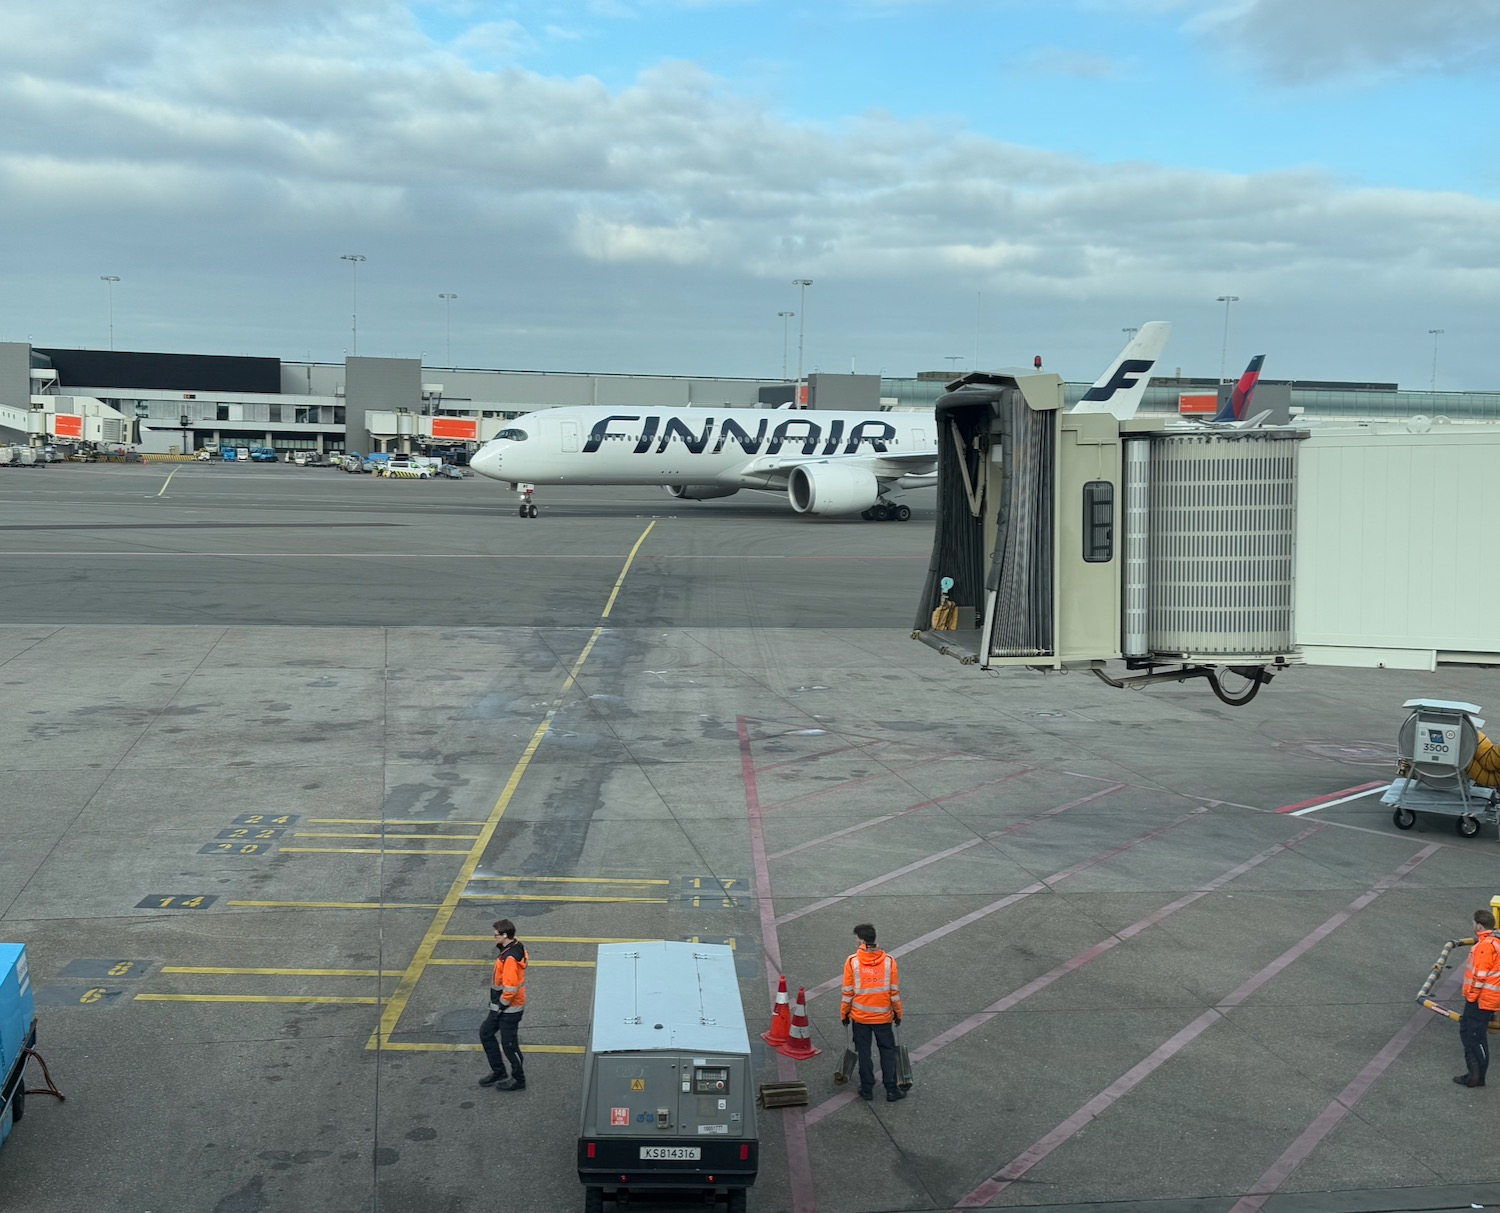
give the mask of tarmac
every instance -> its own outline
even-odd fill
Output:
[[[1500,1091],[1460,1089],[1457,1030],[1413,997],[1440,950],[1500,888],[1494,830],[1464,840],[1444,818],[1396,830],[1377,793],[1392,775],[1401,701],[1421,693],[1497,706],[1495,671],[1290,670],[1240,709],[1191,682],[1123,692],[1083,674],[980,673],[908,638],[931,544],[930,493],[907,524],[801,519],[769,494],[681,503],[654,489],[544,489],[538,520],[522,520],[504,487],[485,481],[385,481],[321,468],[65,464],[0,472],[0,938],[27,943],[38,993],[39,1048],[67,1102],[36,1095],[0,1155],[0,1208],[9,1213],[109,1210],[549,1211],[581,1208],[574,1158],[594,944],[620,939],[732,941],[752,1039],[768,1026],[776,975],[807,989],[816,1058],[798,1064],[757,1048],[758,1079],[803,1078],[810,1105],[760,1113],[762,1168],[749,1203],[759,1213],[881,1213],[972,1208],[1358,1213],[1500,1204],[1500,1155],[1489,1145]],[[843,1045],[836,985],[861,920],[899,957],[916,1085],[903,1103],[864,1103],[831,1082]],[[530,949],[526,1092],[485,1089],[475,1035],[487,995],[491,919],[510,916]],[[1437,987],[1452,1006],[1456,968]]]

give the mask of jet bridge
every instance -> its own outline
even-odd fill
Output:
[[[1089,669],[1116,686],[1203,677],[1225,703],[1246,703],[1275,672],[1299,660],[1293,634],[1297,453],[1307,431],[1284,427],[1172,429],[1155,417],[1120,421],[1108,413],[1064,412],[1062,381],[1055,375],[973,373],[955,381],[936,405],[939,453],[938,517],[933,554],[912,636],[964,662],[987,668]],[[952,624],[952,611],[937,614],[949,578],[958,627],[940,630],[933,621]],[[1106,674],[1106,662],[1123,660],[1125,677]]]

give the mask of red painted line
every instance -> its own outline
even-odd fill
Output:
[[[1017,771],[952,793],[946,796],[922,801],[897,812],[871,819],[782,851],[770,854],[767,859],[776,860],[823,844],[928,807],[933,807],[1009,780],[1036,769],[1031,767],[1024,767]]]
[[[1279,853],[1285,852],[1320,831],[1324,825],[1318,824],[1223,873],[1198,889],[1141,919],[1012,992],[912,1051],[912,1062],[924,1060],[1065,976],[1077,971],[1122,943],[1249,871]],[[853,1101],[853,1094],[845,1091],[808,1110],[806,1117],[810,1126]]]
[[[1414,870],[1441,847],[1430,843],[1404,864],[1292,946],[1242,984],[1215,1006],[1206,1010],[1148,1056],[1000,1170],[955,1203],[953,1210],[983,1207],[1112,1106],[1214,1024],[1226,1018],[1224,1012],[1238,1006],[1349,919]]]
[[[1364,783],[1307,800],[1277,808],[1275,812],[1281,814],[1289,813],[1329,801],[1384,785],[1390,781],[1384,780],[1377,780]]]
[[[766,858],[762,816],[746,718],[738,716],[737,724],[763,950],[767,961],[768,994],[773,1002],[778,980],[776,970],[781,964],[778,932],[774,912],[768,863]],[[816,1196],[804,1114],[800,1108],[787,1108],[782,1116],[793,1213],[816,1213]],[[778,1054],[778,1075],[784,1082],[796,1078],[796,1062]]]
[[[1283,1154],[1256,1182],[1251,1192],[1235,1203],[1229,1213],[1257,1213],[1291,1175],[1354,1106],[1368,1089],[1433,1019],[1424,1008],[1409,1021],[1323,1111]]]
[[[876,877],[815,903],[777,917],[776,922],[779,926],[837,904],[851,896],[861,893],[975,847],[988,844],[1004,836],[1102,797],[1120,789],[1125,785],[1116,784],[1089,795],[1056,807],[1000,830],[975,838]]]

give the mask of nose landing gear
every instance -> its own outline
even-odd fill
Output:
[[[524,519],[529,518],[534,519],[538,517],[538,508],[534,501],[535,486],[530,484],[522,484],[517,486],[517,490],[521,496],[521,500],[518,506],[518,516]]]

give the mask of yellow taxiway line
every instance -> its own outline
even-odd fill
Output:
[[[388,848],[343,848],[321,847],[279,847],[279,854],[347,854],[370,855],[450,855],[465,856],[471,853],[467,851],[446,849]]]
[[[410,820],[384,819],[336,819],[306,818],[307,824],[376,825],[386,826],[397,825],[419,825],[434,826],[445,825],[478,827],[487,824],[482,821],[459,821],[414,819]]]
[[[440,908],[439,903],[354,902],[308,901],[229,900],[224,904],[234,907],[289,909],[407,910],[434,910]]]
[[[397,970],[307,968],[245,967],[163,966],[159,972],[170,974],[215,975],[317,976],[342,977],[369,977],[394,976]]]
[[[367,1043],[367,1048],[379,1049],[389,1046],[391,1037],[439,941],[445,933],[485,852],[493,838],[532,759],[546,736],[604,629],[602,625],[596,627],[566,677],[551,707],[538,725],[512,771],[433,919]],[[626,560],[601,617],[609,616],[624,580],[639,550],[655,525],[654,519],[641,534]]]
[[[629,886],[665,886],[673,883],[667,879],[625,879],[582,877],[526,876],[498,875],[494,876],[476,876],[471,879],[475,882],[484,881],[511,882],[570,883]]]
[[[528,968],[553,967],[592,968],[596,967],[595,961],[571,960],[548,960],[528,959]],[[453,959],[433,958],[427,962],[429,966],[455,966],[493,968],[493,962],[487,959]]]
[[[338,838],[395,840],[400,839],[422,839],[467,840],[477,838],[477,835],[406,833],[389,833],[321,832],[295,831],[294,838]]]
[[[416,1052],[482,1051],[482,1046],[478,1044],[456,1043],[387,1041],[382,1046],[383,1050]],[[580,1055],[586,1052],[582,1046],[546,1045],[538,1045],[528,1042],[522,1047],[525,1054],[567,1054]]]
[[[668,904],[668,898],[658,898],[619,896],[576,896],[502,893],[491,894],[466,892],[460,895],[462,900],[473,901],[539,902],[564,903],[613,903]]]
[[[571,937],[536,936],[528,934],[523,942],[534,943],[601,944],[622,944],[663,942],[659,939],[612,937]],[[491,942],[494,937],[490,934],[480,935],[452,934],[442,936],[442,941],[467,942]]]
[[[134,1001],[267,1004],[325,1004],[380,1005],[384,1000],[374,997],[350,996],[272,995],[186,994],[166,994],[142,993],[134,995]]]

